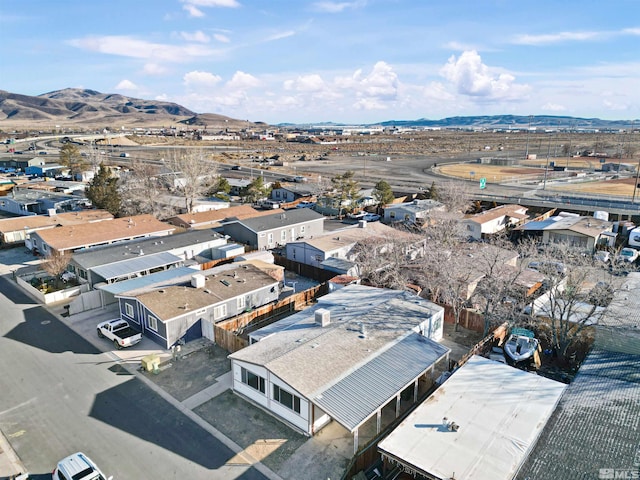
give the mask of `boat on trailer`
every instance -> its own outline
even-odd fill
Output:
[[[504,351],[506,356],[514,363],[518,363],[532,359],[536,350],[538,349],[539,341],[535,336],[533,332],[527,329],[521,328],[515,328],[511,330],[510,335],[504,345]]]

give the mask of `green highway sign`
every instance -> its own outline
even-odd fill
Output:
[[[480,179],[479,185],[480,189],[485,189],[486,187],[486,178],[484,177]]]

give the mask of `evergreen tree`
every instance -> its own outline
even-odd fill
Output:
[[[391,188],[389,184],[385,180],[381,180],[376,183],[373,191],[373,195],[378,205],[384,205],[392,203],[395,197]]]
[[[436,187],[435,182],[432,182],[432,184],[429,190],[429,198],[437,201],[439,198],[439,196],[438,191]]]
[[[355,171],[347,171],[330,179],[335,192],[334,195],[335,205],[338,210],[338,216],[342,215],[345,204],[349,204],[347,210],[353,211],[358,201],[361,197],[359,193],[360,189],[359,183],[355,179]]]
[[[87,197],[92,203],[94,207],[106,210],[115,216],[119,213],[121,206],[121,197],[117,187],[118,179],[112,175],[110,170],[101,163],[98,173],[96,174],[86,190]]]
[[[255,178],[248,186],[243,189],[243,196],[245,201],[254,203],[261,199],[266,197],[269,195],[270,189],[264,185],[264,178],[260,175]]]

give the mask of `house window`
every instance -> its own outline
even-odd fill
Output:
[[[287,235],[287,234],[286,230],[282,230],[281,233],[281,239],[282,241],[286,241]]]
[[[218,306],[214,308],[214,319],[219,319],[227,316],[227,306],[228,305],[224,304]]]
[[[246,306],[246,300],[244,296],[237,298],[237,309],[240,310],[244,309]]]
[[[280,193],[282,193],[278,190],[276,190],[275,193],[276,198],[280,198]]]
[[[284,406],[294,411],[299,414],[300,412],[300,398],[274,384],[273,389],[273,399]]]
[[[133,318],[134,316],[134,310],[132,305],[127,303],[126,305],[125,303],[125,313],[128,317]]]
[[[300,233],[303,234],[305,233],[305,227],[306,226],[302,225],[298,228],[300,228]]]
[[[148,316],[148,328],[154,331],[157,331],[158,329],[157,324],[157,320],[156,318],[152,316]]]
[[[266,390],[265,385],[265,379],[249,371],[243,367],[241,367],[242,384],[243,383],[264,394],[265,394]]]
[[[267,239],[267,243],[269,244],[273,244],[273,233],[269,233]]]
[[[390,213],[389,211],[389,217],[393,219],[394,218],[396,217],[395,212],[391,211]]]

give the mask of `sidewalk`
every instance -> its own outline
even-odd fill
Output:
[[[13,479],[26,472],[26,469],[12,448],[2,432],[0,432],[0,479]]]

